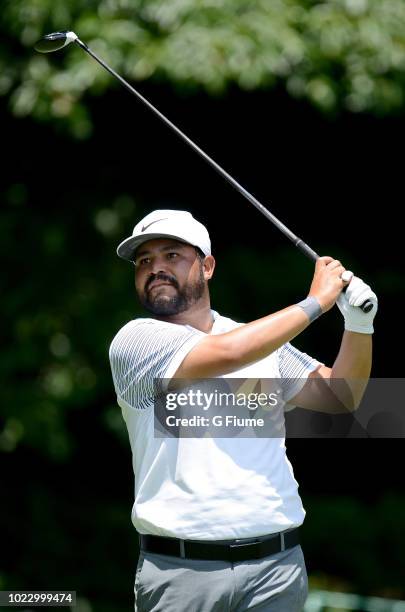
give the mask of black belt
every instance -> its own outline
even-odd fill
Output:
[[[196,559],[231,561],[235,562],[265,557],[293,547],[299,544],[299,528],[291,529],[293,530],[258,537],[218,541],[185,540],[151,535],[139,534],[139,546],[142,551],[185,558]]]

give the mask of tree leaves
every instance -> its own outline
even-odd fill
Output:
[[[222,95],[234,84],[243,89],[272,88],[281,83],[292,96],[306,99],[325,113],[335,113],[344,110],[382,115],[395,113],[401,109],[404,97],[405,33],[405,4],[400,0],[332,0],[321,2],[290,0],[265,1],[231,0],[152,0],[144,1],[110,0],[94,3],[77,0],[68,3],[45,0],[15,0],[6,4],[1,28],[8,44],[0,54],[0,94],[8,95],[13,114],[60,122],[77,138],[87,138],[91,132],[91,121],[83,99],[85,94],[100,95],[108,88],[116,86],[111,77],[77,48],[69,48],[48,56],[40,56],[32,49],[35,41],[49,31],[71,29],[127,79],[134,82],[149,79],[168,81],[187,92],[202,89],[214,95]],[[15,48],[20,49],[20,57],[15,57]]]

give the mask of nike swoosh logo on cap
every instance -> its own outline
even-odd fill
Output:
[[[147,225],[142,227],[141,232],[143,232],[149,227],[153,224],[160,221],[165,220],[167,220],[167,218],[163,218],[161,219],[160,219],[153,221]]]

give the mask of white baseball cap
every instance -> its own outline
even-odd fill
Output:
[[[199,222],[187,211],[173,210],[155,210],[142,219],[134,228],[132,235],[119,244],[117,250],[117,254],[122,258],[131,261],[134,259],[135,250],[143,243],[149,240],[163,237],[172,238],[200,248],[204,255],[211,255],[211,244],[208,232],[204,225]]]

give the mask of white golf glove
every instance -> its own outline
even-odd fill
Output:
[[[345,292],[341,292],[336,302],[337,306],[344,316],[345,330],[367,334],[371,334],[374,332],[373,323],[378,307],[378,300],[376,294],[371,290],[370,286],[366,284],[358,277],[352,275],[352,279]],[[368,313],[364,313],[359,306],[367,300],[370,300],[374,305]],[[347,277],[351,272],[347,271],[343,274]]]

